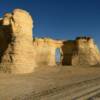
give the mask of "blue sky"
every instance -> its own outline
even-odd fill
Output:
[[[78,36],[89,36],[93,37],[99,46],[100,47],[100,9],[100,0],[0,0],[0,16],[2,16],[4,12],[10,12],[15,8],[20,8],[29,11],[33,18],[34,22],[33,36],[36,37],[49,37],[57,39],[67,39],[65,40],[73,39]]]

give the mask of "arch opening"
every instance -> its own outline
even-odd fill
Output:
[[[61,52],[60,48],[56,48],[55,52],[55,56],[56,64],[59,65],[61,64]]]

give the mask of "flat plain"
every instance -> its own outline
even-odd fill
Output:
[[[99,96],[100,92],[100,84],[99,86],[100,80],[100,66],[98,65],[96,66],[91,66],[93,67],[87,66],[55,66],[49,67],[51,66],[45,66],[37,67],[34,72],[30,74],[26,74],[20,75],[14,74],[0,73],[0,100],[88,100],[92,98],[94,100],[98,100],[95,98],[99,98],[99,100],[100,100]]]

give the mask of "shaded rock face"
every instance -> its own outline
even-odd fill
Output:
[[[33,72],[35,65],[36,67],[34,60],[32,60],[34,56],[32,41],[32,35],[33,21],[29,13],[23,10],[19,9],[15,9],[12,13],[6,13],[1,21],[1,25],[4,29],[4,31],[3,30],[1,27],[1,31],[3,31],[3,32],[0,32],[1,35],[3,33],[3,36],[4,38],[2,43],[6,43],[4,44],[0,44],[4,46],[6,47],[2,47],[2,50],[4,50],[3,57],[2,56],[2,61],[1,61],[3,65],[7,65],[8,69],[13,72],[16,73],[28,73]],[[11,35],[10,40],[10,42],[7,42],[5,38],[4,34],[8,35],[9,34]],[[10,32],[7,30],[11,30]]]
[[[63,54],[63,55],[62,59],[63,57],[62,61],[62,65],[73,65],[72,60],[74,55],[76,55],[78,51],[76,42],[74,41],[76,40],[67,40],[69,41],[64,41],[62,47],[61,47]]]
[[[0,22],[0,62],[1,64],[3,55],[11,42],[12,36],[12,35],[11,32],[12,34],[11,25],[3,25],[3,21],[1,19]]]

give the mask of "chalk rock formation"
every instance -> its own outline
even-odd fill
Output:
[[[57,48],[61,48],[62,44],[62,41],[50,39],[48,38],[35,38],[33,42],[35,50],[34,48],[35,55],[35,59],[37,60],[35,60],[38,66],[39,66],[45,65],[52,66],[56,65],[56,61],[55,57],[56,51]]]
[[[65,40],[67,41],[48,39],[50,38],[39,38],[41,39],[34,38],[33,40],[32,35],[33,21],[29,13],[26,11],[20,9],[16,9],[11,13],[6,13],[3,18],[0,19],[0,69],[3,68],[3,70],[12,72],[13,73],[29,73],[33,72],[35,67],[45,65],[53,66],[56,65],[56,59],[55,55],[56,53],[56,49],[59,48],[61,52],[62,57],[61,61],[62,65],[95,65],[99,63],[100,63],[100,53],[97,47],[92,38],[86,37],[79,37],[75,40]],[[2,63],[4,65],[1,67]]]
[[[76,49],[77,46],[75,42],[75,40],[66,40],[68,41],[63,41],[63,44],[61,48],[62,49],[63,57],[62,61],[62,65],[73,65],[72,61],[73,59],[74,54],[77,54],[77,47]]]
[[[98,48],[96,44],[95,44],[93,39],[89,37],[79,37],[74,41],[76,42],[77,54],[75,55],[73,55],[73,60],[72,61],[73,65],[93,65],[100,64],[100,53]]]
[[[3,26],[10,26],[9,30],[10,30],[12,31],[10,33],[12,37],[11,40],[10,44],[8,45],[8,49],[6,50],[4,55],[2,59],[2,63],[6,64],[7,63],[10,64],[10,68],[12,72],[17,73],[28,73],[33,72],[34,68],[36,65],[34,59],[33,61],[34,54],[33,50],[32,35],[33,21],[29,13],[23,10],[19,9],[15,9],[12,13],[7,13],[5,14],[3,20],[2,18],[2,22]],[[5,62],[6,60],[6,63]]]
[[[61,52],[60,51],[61,55],[61,64],[64,65],[85,65],[83,66],[88,65],[95,65],[100,63],[100,53],[97,47],[92,38],[86,37],[81,37],[74,40],[68,40],[64,41],[60,40],[55,40],[46,38],[42,39],[42,38],[37,39],[35,38],[33,42],[34,46],[33,46],[34,48],[35,56],[34,56],[36,60],[35,61],[38,66],[45,65],[52,65],[50,66],[56,65],[56,59],[55,55],[56,53],[56,49],[59,48]]]

